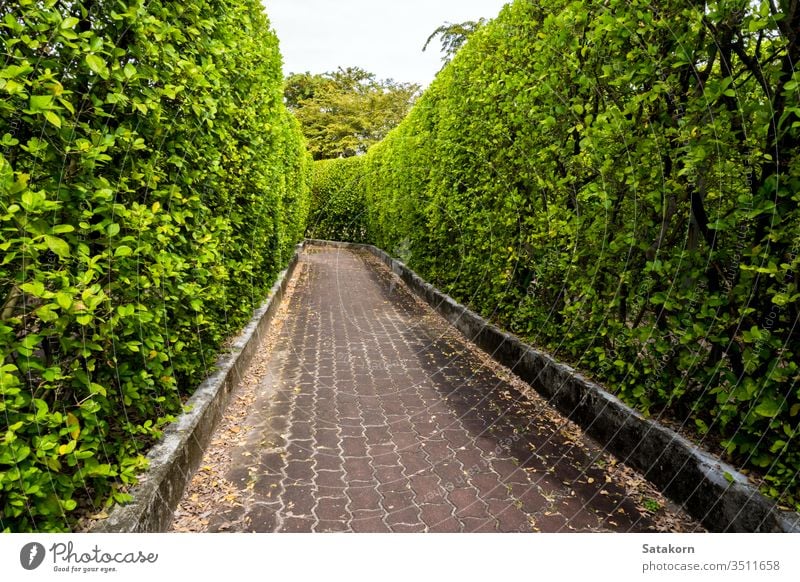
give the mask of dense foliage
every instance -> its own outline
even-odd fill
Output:
[[[313,74],[307,73],[290,75],[285,85],[285,103],[299,120],[310,151],[315,160],[355,156],[364,153],[371,145],[380,141],[405,118],[418,94],[420,88],[416,84],[377,79],[375,75],[357,67],[350,67],[323,74]]]
[[[800,4],[788,1],[718,0],[700,3],[675,0],[518,0],[475,34],[420,99],[402,125],[368,153],[362,186],[368,198],[369,227],[375,242],[386,249],[405,248],[412,267],[463,302],[592,374],[627,402],[652,415],[666,414],[748,471],[756,468],[765,491],[787,504],[800,505],[798,426],[800,419],[800,291],[800,205],[800,77],[793,68],[800,58]]]
[[[144,453],[191,391],[211,369],[222,342],[241,327],[264,297],[304,231],[311,166],[299,128],[282,103],[281,61],[275,37],[258,1],[198,0],[167,2],[156,0],[21,0],[0,3],[0,39],[4,53],[0,74],[0,262],[0,530],[58,530],[74,527],[75,516],[100,512],[108,502],[126,500],[126,491],[145,464]]]
[[[308,219],[307,235],[309,238],[357,242],[364,242],[368,241],[366,215],[367,210],[365,198],[360,183],[362,177],[364,156],[315,161],[313,167],[311,207]]]

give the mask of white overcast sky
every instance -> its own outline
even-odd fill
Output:
[[[424,54],[421,50],[429,35],[444,22],[461,22],[482,17],[494,18],[509,0],[262,0],[272,24],[279,38],[284,62],[284,73],[304,72],[321,73],[335,70],[339,67],[358,66],[381,77],[407,82],[416,82],[426,86],[441,67],[440,42],[432,43]]]

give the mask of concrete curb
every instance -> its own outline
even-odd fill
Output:
[[[286,269],[279,276],[268,297],[233,343],[229,352],[218,358],[214,373],[203,382],[188,401],[186,411],[167,427],[161,440],[147,455],[151,465],[133,491],[133,501],[123,506],[116,506],[107,518],[91,530],[97,533],[138,533],[167,531],[171,524],[174,512],[197,468],[213,433],[227,406],[231,392],[241,379],[258,347],[282,300],[286,287],[297,263],[299,253],[303,246],[301,242]]]
[[[572,368],[558,362],[551,356],[524,343],[516,336],[504,332],[438,290],[404,265],[375,246],[331,241],[307,240],[305,244],[365,249],[377,257],[405,282],[412,291],[422,298],[464,335],[498,362],[509,368],[544,397],[560,412],[580,426],[603,447],[627,464],[640,471],[672,500],[680,504],[706,527],[713,532],[785,532],[800,533],[800,514],[779,510],[773,501],[765,497],[737,470],[659,423],[645,418],[597,384],[589,380]]]

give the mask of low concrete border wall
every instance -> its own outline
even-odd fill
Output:
[[[196,470],[213,433],[227,406],[231,392],[240,381],[258,347],[282,300],[286,287],[297,263],[299,253],[303,246],[301,242],[287,267],[279,276],[268,297],[233,343],[229,351],[218,358],[214,372],[199,386],[186,405],[186,411],[165,429],[163,439],[148,452],[150,466],[132,492],[133,502],[113,508],[108,518],[98,523],[91,531],[105,533],[129,533],[162,532],[169,530],[175,510]]]
[[[736,469],[695,445],[672,430],[644,417],[597,384],[589,380],[572,368],[558,362],[551,356],[524,343],[518,338],[501,330],[439,291],[404,265],[380,249],[371,245],[330,241],[307,240],[305,244],[366,249],[382,261],[412,289],[466,337],[529,384],[560,412],[580,426],[603,447],[627,464],[640,471],[672,500],[680,504],[706,527],[713,532],[800,532],[800,514],[779,510],[774,502],[764,496]]]

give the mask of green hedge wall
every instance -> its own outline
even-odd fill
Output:
[[[0,5],[0,41],[5,52],[0,69],[0,252],[0,531],[49,531],[75,528],[77,517],[99,513],[113,501],[123,501],[145,462],[143,455],[194,388],[210,372],[221,344],[239,329],[264,297],[305,230],[311,165],[298,125],[282,105],[282,72],[277,40],[258,1],[190,0],[178,3],[155,0],[21,0]]]
[[[663,417],[754,474],[766,492],[788,505],[799,506],[800,338],[799,312],[800,178],[800,76],[792,68],[800,57],[800,9],[797,4],[722,0],[694,4],[676,0],[519,0],[506,7],[497,19],[477,32],[437,78],[399,128],[368,152],[361,186],[367,195],[370,234],[386,250],[402,249],[411,267],[464,303],[595,377],[627,402],[656,417]]]
[[[361,185],[364,159],[362,155],[354,157],[322,160],[313,162],[313,173],[311,203],[307,232],[309,238],[346,241],[363,243],[369,241],[367,225],[367,211],[366,200]]]

